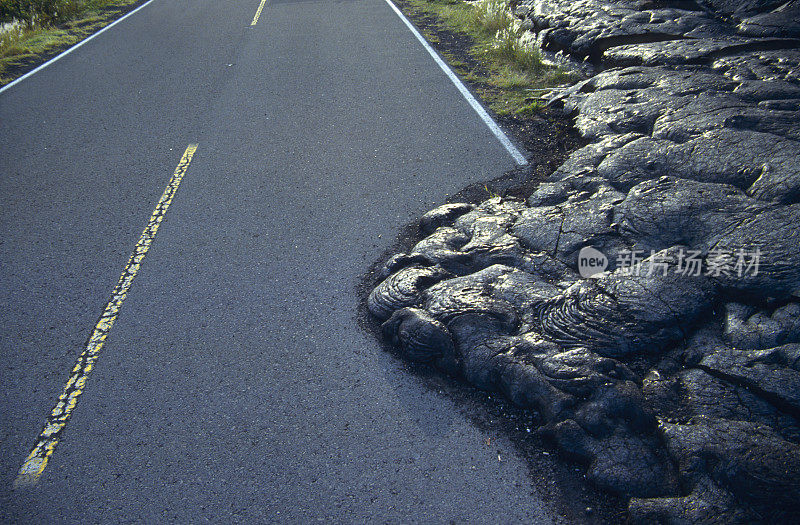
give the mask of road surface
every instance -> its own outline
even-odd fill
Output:
[[[0,94],[0,302],[2,359],[0,517],[3,522],[360,522],[549,522],[552,518],[531,482],[526,464],[509,443],[474,426],[447,397],[429,389],[358,327],[356,285],[375,258],[391,245],[401,226],[470,183],[491,178],[514,166],[514,161],[384,0],[306,1],[268,0],[253,26],[258,0],[156,0],[62,59]],[[17,473],[39,434],[178,162],[190,143],[198,147],[49,463],[36,486],[11,490]]]

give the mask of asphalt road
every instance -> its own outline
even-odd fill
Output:
[[[0,522],[182,522],[549,522],[552,518],[532,484],[526,464],[509,442],[474,426],[449,398],[427,387],[358,326],[356,284],[377,256],[391,245],[401,226],[469,183],[495,177],[515,163],[383,0],[307,1],[268,0],[256,26],[251,26],[258,0],[157,0],[79,49],[0,95],[0,314],[2,321]],[[199,146],[52,458],[36,487],[12,490],[12,482],[37,437],[179,159],[190,142]]]

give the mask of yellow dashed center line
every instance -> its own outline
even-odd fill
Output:
[[[116,285],[106,306],[72,372],[36,443],[21,467],[13,484],[14,488],[36,485],[59,441],[60,434],[63,430],[84,388],[88,377],[110,332],[133,281],[156,234],[160,224],[185,174],[197,148],[197,144],[191,144],[186,149],[155,209]]]
[[[257,23],[262,12],[264,6],[266,2],[266,0],[261,0],[261,1],[253,19],[251,23],[251,26],[255,26]]]

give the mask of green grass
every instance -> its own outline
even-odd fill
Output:
[[[528,88],[534,80],[533,74],[527,72],[519,69],[502,66],[498,72],[494,73],[490,79],[493,85],[505,90],[518,90]]]
[[[501,30],[509,27],[513,19],[507,8],[507,2],[503,0],[482,0],[471,5],[458,1],[444,0],[438,3],[444,4],[443,8],[438,11],[455,26],[459,27],[462,31],[485,36],[489,36]]]
[[[415,12],[435,16],[445,29],[468,35],[474,43],[469,53],[489,72],[488,78],[484,78],[464,66],[463,61],[451,65],[464,79],[479,85],[478,90],[495,112],[501,115],[528,115],[542,108],[544,104],[539,98],[544,88],[559,86],[575,79],[562,70],[547,66],[543,63],[540,51],[534,41],[521,39],[523,32],[516,29],[515,20],[509,9],[507,0],[479,0],[470,4],[459,0],[409,0]]]
[[[18,27],[10,31],[0,34],[0,85],[8,83],[21,73],[15,71],[16,67],[34,63],[44,57],[76,43],[113,21],[124,7],[139,0],[86,0],[82,1],[64,2],[71,5],[70,9],[62,9],[60,13],[49,17],[46,23],[40,21],[41,17],[35,16],[33,20],[22,20]],[[12,3],[8,0],[0,0],[0,12],[5,13],[11,12],[8,6]],[[8,74],[9,69],[17,75]]]
[[[497,30],[491,43],[486,50],[486,54],[507,69],[512,69],[522,74],[533,75],[545,69],[539,49],[532,44],[526,44],[520,39],[521,34],[510,27]]]

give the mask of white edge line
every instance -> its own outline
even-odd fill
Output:
[[[385,0],[386,2],[410,30],[456,87],[470,105],[486,124],[499,141],[514,159],[518,165],[523,166],[529,164],[524,157],[485,109],[475,98],[459,78],[444,61],[419,32],[416,28],[391,0]]]
[[[0,94],[29,77],[72,52],[114,26],[145,7],[155,0],[148,0],[148,1],[96,32],[44,63],[6,85],[0,88]]]

